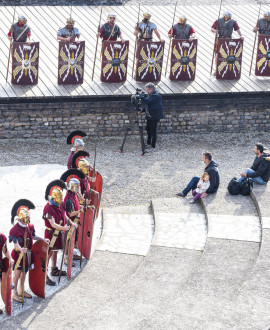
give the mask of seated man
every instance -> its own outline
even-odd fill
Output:
[[[253,150],[255,155],[256,155],[255,159],[251,168],[246,168],[241,174],[241,178],[237,181],[240,182],[246,177],[252,178],[254,182],[258,184],[265,185],[269,181],[270,175],[270,155],[264,152],[265,148],[262,143],[256,143],[254,148]]]
[[[210,185],[206,192],[202,193],[201,198],[206,197],[208,194],[217,192],[220,182],[219,172],[217,163],[212,160],[212,154],[209,152],[205,151],[202,155],[201,161],[202,160],[206,165],[205,170],[203,171],[208,173],[210,177]],[[186,197],[186,196],[191,190],[195,190],[200,179],[200,177],[193,177],[189,183],[186,187],[182,192],[176,194],[176,196],[181,197]]]

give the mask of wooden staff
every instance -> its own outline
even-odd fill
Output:
[[[13,21],[11,29],[11,37],[9,51],[8,62],[7,66],[6,81],[7,83],[9,70],[10,58],[11,52],[13,44],[12,42],[12,38],[14,27],[13,28],[14,23],[16,10],[16,5],[14,8]]]
[[[98,45],[99,33],[101,21],[102,11],[102,6],[101,9],[99,21],[99,23],[97,31],[98,33],[96,45],[94,59],[92,74],[92,79],[93,81],[95,66],[96,61],[97,49]]]
[[[135,62],[135,58],[137,49],[138,39],[138,34],[135,39],[134,51],[133,62],[132,73],[132,77],[133,79],[134,68]],[[137,28],[139,23],[140,7],[140,3],[139,6],[138,13]]]
[[[212,75],[213,63],[215,55],[215,51],[218,41],[218,37],[217,39],[218,31],[215,35],[214,48],[213,50],[212,61],[210,75],[210,76]],[[217,22],[217,26],[216,30],[218,30],[218,21],[220,17],[220,15],[222,4],[222,0],[220,1],[220,5],[219,12]]]
[[[67,244],[67,232],[65,232],[64,237],[63,252],[61,261],[59,273],[58,280],[58,285],[60,282],[62,271],[63,265],[65,253],[66,248]]]
[[[23,266],[22,283],[22,307],[24,304],[24,291],[25,275],[25,269],[26,257],[26,253],[24,253],[23,256]],[[26,248],[27,234],[27,227],[25,228],[24,239],[24,248]],[[28,265],[28,268],[30,268],[30,265]]]
[[[81,248],[80,263],[80,267],[81,269],[82,261],[83,245],[84,232],[85,224],[85,218],[87,209],[86,202],[87,197],[85,196],[84,195],[84,200],[83,217],[82,231],[81,244]],[[91,197],[91,184],[90,186],[89,193]],[[85,193],[86,195],[86,190]]]
[[[169,57],[171,46],[171,41],[173,37],[173,35],[171,39],[170,37],[169,47],[168,52],[166,65],[165,72],[165,76],[166,78],[168,63]],[[172,24],[171,32],[173,33],[173,24],[175,19],[176,11],[177,3],[176,1],[175,7],[173,19]]]
[[[254,44],[253,49],[251,60],[250,70],[249,75],[250,77],[252,68],[254,54],[256,42],[258,29],[255,34]],[[258,22],[260,15],[262,2],[261,0],[260,4],[258,16],[257,22]]]

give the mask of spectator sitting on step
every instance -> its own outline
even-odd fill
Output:
[[[206,192],[207,190],[210,186],[210,180],[209,182],[210,177],[208,173],[206,172],[204,172],[202,176],[197,185],[197,187],[196,189],[192,191],[193,196],[194,196],[190,201],[191,205],[193,203],[201,197],[202,193]]]
[[[245,177],[251,178],[256,183],[261,185],[265,185],[269,181],[270,175],[270,154],[265,152],[267,150],[266,149],[262,143],[256,143],[254,148],[253,151],[256,156],[252,166],[250,167],[252,168],[246,168],[241,174],[240,173],[241,177],[238,181],[239,182],[243,181]]]
[[[212,160],[212,155],[210,152],[206,151],[202,154],[201,160],[206,164],[205,170],[204,171],[208,173],[210,177],[210,185],[206,192],[203,192],[200,197],[202,198],[207,196],[208,194],[217,192],[220,182],[219,172],[217,163]],[[195,190],[200,179],[199,177],[193,177],[189,183],[186,187],[182,192],[176,194],[176,196],[181,197],[186,197],[190,190]]]

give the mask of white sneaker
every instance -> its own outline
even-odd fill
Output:
[[[195,202],[192,198],[189,203],[192,204]]]

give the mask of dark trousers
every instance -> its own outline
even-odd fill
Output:
[[[200,179],[199,177],[193,177],[190,181],[186,187],[182,192],[185,196],[186,195],[188,194],[190,190],[195,190],[197,187],[197,185]]]
[[[147,140],[147,144],[150,145],[154,148],[155,148],[157,137],[157,127],[159,120],[147,120],[146,130],[148,135]]]

